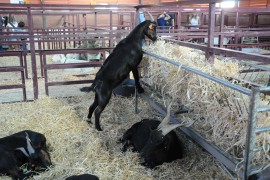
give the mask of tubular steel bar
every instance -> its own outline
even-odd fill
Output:
[[[95,81],[93,80],[79,80],[75,81],[71,81],[59,82],[49,82],[46,84],[48,88],[48,86],[53,86],[66,85],[81,84],[93,83]]]
[[[257,108],[257,112],[261,112],[270,111],[270,106],[267,106],[263,107]]]
[[[234,158],[232,156],[225,152],[220,151],[219,148],[213,145],[206,140],[198,133],[196,131],[189,127],[183,127],[178,129],[180,129],[180,130],[192,139],[206,150],[211,154],[219,161],[221,162],[228,168],[232,171],[236,173],[240,176],[242,176],[243,173],[241,169],[237,171],[237,165],[239,162]],[[167,112],[166,112],[165,108],[158,104],[154,102],[153,98],[150,98],[148,95],[142,94],[139,95],[148,102],[150,106],[156,110],[164,116],[165,116]],[[171,122],[175,124],[179,124],[179,120],[175,118],[171,117]]]
[[[209,5],[209,9],[208,20],[209,18],[208,27],[208,40],[207,47],[210,48],[214,47],[214,38],[215,22],[215,11],[216,11],[215,7],[215,3],[210,3]],[[210,51],[206,51],[206,57],[210,62],[214,62],[214,53]]]
[[[209,49],[211,50],[216,54],[226,54],[227,56],[231,56],[239,58],[248,59],[255,61],[262,62],[268,62],[270,61],[270,57],[269,56],[261,55],[260,55],[249,53],[233,50],[221,48],[212,47],[214,48]]]
[[[165,7],[163,6],[170,7],[168,6],[177,7],[181,7],[181,5],[199,4],[202,4],[217,3],[224,1],[222,0],[180,0],[182,1],[170,2],[166,2],[153,4],[145,5],[138,5],[134,7],[137,8],[146,8],[161,7]]]
[[[196,44],[190,42],[186,42],[177,40],[169,39],[164,39],[167,41],[174,42],[176,44],[187,47],[197,49],[204,51],[207,51],[208,48],[204,45]]]
[[[0,88],[3,89],[11,89],[20,88],[24,88],[25,87],[24,84],[18,84],[16,85],[4,85],[2,86],[1,84]]]
[[[220,17],[221,15],[220,20],[221,18],[220,22],[221,20],[220,25],[220,32],[223,32],[224,24],[224,10],[221,10],[221,14]],[[224,36],[223,35],[219,35],[219,47],[222,48],[223,48],[223,42]]]
[[[270,86],[263,86],[265,87],[260,87],[260,92],[266,92],[270,91]]]
[[[256,120],[257,113],[256,109],[258,105],[258,102],[260,94],[260,89],[257,87],[256,87],[252,89],[251,100],[250,98],[249,117],[247,123],[246,143],[246,144],[244,156],[244,170],[243,179],[248,179],[248,176],[251,174],[252,170],[252,162],[254,153],[253,149],[255,148],[254,142],[255,144],[255,137],[256,133],[255,132],[256,124],[257,118]]]
[[[23,92],[23,100],[26,101],[27,100],[26,95],[25,79],[25,72],[27,72],[27,71],[23,71],[26,70],[27,68],[26,63],[24,67],[23,55],[23,52],[21,52],[19,59],[20,57],[20,66],[24,68],[24,70],[22,71],[21,72],[21,76],[22,84],[25,86],[22,88]]]
[[[260,133],[268,131],[270,131],[270,127],[264,127],[260,128],[256,128],[255,130],[255,133]]]
[[[85,63],[78,63],[62,64],[45,64],[44,67],[46,69],[59,69],[74,68],[92,67],[99,67],[103,64],[100,62],[89,62]]]
[[[33,25],[33,21],[32,12],[30,8],[31,7],[27,7],[28,14],[27,15],[27,19],[29,26],[29,31],[30,49],[31,55],[32,73],[33,83],[34,99],[38,99],[38,84],[37,71],[36,58],[35,51],[35,47]]]
[[[243,88],[234,84],[232,84],[228,82],[218,78],[212,76],[208,74],[204,73],[200,71],[189,67],[181,64],[177,62],[173,61],[169,59],[155,54],[144,51],[144,53],[153,57],[155,57],[162,60],[170,63],[184,69],[199,75],[208,79],[216,82],[220,84],[224,85],[233,89],[247,95],[251,95],[251,90]]]

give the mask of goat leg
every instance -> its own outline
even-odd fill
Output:
[[[88,118],[87,122],[91,124],[92,124],[91,119],[92,115],[94,111],[98,105],[98,96],[96,92],[95,96],[94,101],[90,107],[89,108],[89,112],[87,118]]]
[[[139,79],[139,73],[137,68],[134,68],[132,71],[135,81],[135,84],[138,91],[138,93],[143,93],[144,91],[144,90],[140,84]]]

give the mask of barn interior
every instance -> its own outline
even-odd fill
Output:
[[[241,0],[237,1],[225,0],[175,0],[127,0],[96,0],[92,1],[78,0],[53,1],[35,0],[2,0],[0,4],[0,16],[8,18],[9,27],[0,26],[0,120],[1,124],[0,138],[28,128],[46,135],[49,151],[54,165],[48,170],[33,177],[32,179],[64,179],[72,175],[87,173],[94,174],[102,179],[246,179],[253,174],[262,172],[269,167],[270,131],[270,13],[270,0]],[[157,21],[164,12],[170,15],[170,25],[157,25],[158,40],[154,43],[146,38],[143,46],[144,56],[139,66],[142,84],[146,92],[138,95],[134,86],[132,74],[127,82],[116,89],[112,98],[101,116],[102,131],[100,132],[86,122],[88,109],[94,98],[94,92],[82,93],[79,88],[92,84],[97,72],[117,44],[131,32],[142,19],[153,19]],[[130,150],[125,153],[121,152],[121,145],[118,141],[125,131],[141,119],[149,118],[161,120],[166,114],[166,107],[173,100],[171,123],[193,122],[192,126],[179,128],[175,130],[185,147],[185,157],[169,163],[165,163],[153,169],[142,166],[139,154]],[[25,26],[21,28],[13,26],[23,21]],[[0,178],[9,179],[8,175]]]

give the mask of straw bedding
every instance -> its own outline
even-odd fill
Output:
[[[88,108],[94,97],[93,92],[85,95],[76,97],[55,99],[47,97],[42,98],[33,102],[5,104],[0,104],[0,124],[0,137],[8,135],[25,129],[29,129],[43,133],[46,137],[48,146],[52,161],[54,165],[50,170],[34,177],[34,179],[63,179],[73,174],[91,173],[97,175],[101,179],[115,179],[119,180],[134,179],[207,179],[227,179],[226,174],[220,168],[218,163],[209,155],[187,139],[182,135],[180,135],[184,142],[188,153],[184,158],[170,163],[166,163],[152,170],[140,165],[140,160],[138,154],[130,151],[124,153],[120,152],[121,146],[117,141],[130,126],[144,118],[153,118],[162,119],[157,115],[143,101],[139,100],[139,114],[134,114],[134,98],[123,98],[114,96],[101,116],[101,125],[105,131],[97,132],[93,126],[90,127],[85,121]]]
[[[157,100],[161,102],[168,101],[169,97],[176,99],[179,105],[183,105],[190,109],[190,113],[178,115],[181,120],[195,120],[196,122],[193,126],[196,130],[211,142],[232,155],[241,161],[243,160],[243,151],[245,146],[246,130],[246,125],[248,117],[249,105],[249,97],[233,90],[213,82],[197,75],[165,62],[149,56],[145,56],[142,65],[143,79],[160,97],[157,96]],[[173,60],[183,65],[188,66],[224,80],[230,77],[236,78],[239,76],[238,72],[241,67],[241,65],[223,58],[223,60],[216,58],[213,64],[207,62],[203,52],[201,51],[183,47],[160,40],[155,43],[145,48],[145,50]],[[268,153],[269,147],[265,146],[270,142],[269,133],[264,133],[256,137],[256,145],[264,145],[264,151],[255,154],[254,164],[265,162],[270,162]],[[270,118],[268,113],[260,113],[258,116],[258,127],[269,126]],[[269,105],[269,96],[262,96],[260,103],[259,101],[260,106],[264,106]],[[242,168],[240,163],[239,168]]]

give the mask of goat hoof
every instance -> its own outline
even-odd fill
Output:
[[[88,124],[92,124],[91,119],[88,118],[86,121]]]
[[[102,131],[101,127],[97,126],[96,125],[96,129],[99,131]]]
[[[92,115],[90,114],[87,115],[88,120],[90,120],[91,122]]]

